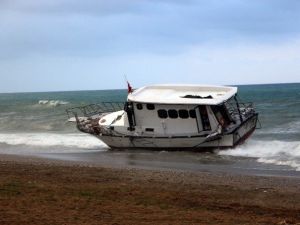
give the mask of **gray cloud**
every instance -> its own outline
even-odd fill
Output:
[[[112,88],[120,87],[120,81],[125,73],[139,81],[139,85],[172,81],[208,83],[247,83],[299,81],[299,59],[298,55],[300,43],[300,0],[294,0],[161,0],[39,0],[0,0],[0,76],[2,80],[0,91],[16,91]]]
[[[297,38],[300,32],[300,1],[294,0],[231,0],[223,1],[213,0],[209,1],[201,0],[180,1],[162,0],[89,0],[85,1],[67,0],[56,1],[52,0],[1,0],[0,5],[0,49],[1,47],[0,58],[7,58],[28,56],[32,54],[97,56],[115,54],[126,54],[132,52],[149,52],[160,54],[182,52],[186,46],[208,43],[217,44],[229,44],[237,41],[246,42],[263,42],[284,41],[290,38]]]

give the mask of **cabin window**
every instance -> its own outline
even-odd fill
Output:
[[[199,106],[199,109],[202,123],[203,127],[203,129],[204,131],[211,130],[210,122],[209,119],[206,106]]]
[[[158,113],[159,118],[166,119],[168,116],[168,114],[166,110],[162,109],[161,109],[157,111]]]
[[[190,110],[189,109],[189,114],[190,118],[196,118],[196,113],[194,109]]]
[[[179,113],[179,117],[183,119],[185,119],[189,118],[189,114],[187,110],[181,109],[177,112]]]
[[[154,132],[154,128],[146,128],[145,131],[148,132]]]
[[[154,104],[148,104],[146,105],[148,110],[154,110],[155,108]]]
[[[178,118],[178,114],[177,110],[171,109],[169,110],[168,111],[168,116],[173,119],[174,119]]]
[[[136,106],[136,107],[138,110],[142,110],[143,109],[143,105],[140,103],[139,102]]]
[[[231,122],[229,117],[228,112],[225,105],[215,105],[217,106],[212,106],[212,109],[219,123],[224,127],[228,126],[230,123]]]

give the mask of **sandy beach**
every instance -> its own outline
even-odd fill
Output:
[[[87,163],[71,162],[20,156],[0,155],[0,224],[4,225],[23,224],[276,224],[280,225],[293,224],[300,224],[300,178],[290,177],[256,176],[206,172],[168,171],[128,168],[111,168]]]

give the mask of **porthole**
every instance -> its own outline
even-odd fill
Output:
[[[174,119],[178,118],[178,114],[177,110],[171,109],[169,110],[168,111],[168,116],[173,119]]]
[[[182,109],[178,111],[179,115],[180,118],[185,119],[189,118],[189,112],[186,110]]]
[[[168,116],[168,114],[166,110],[162,109],[161,109],[157,111],[158,113],[158,117],[164,119],[166,119]]]
[[[142,110],[143,109],[143,105],[140,103],[139,102],[136,106],[138,110]]]
[[[154,104],[148,104],[146,105],[148,110],[154,110],[155,108]]]
[[[190,110],[189,109],[189,114],[190,118],[196,118],[196,113],[194,109]]]

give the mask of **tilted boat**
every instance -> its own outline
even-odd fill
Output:
[[[95,136],[112,148],[139,148],[162,149],[170,150],[173,149],[190,149],[213,148],[233,147],[241,143],[251,135],[255,129],[258,119],[258,114],[254,109],[252,103],[242,103],[238,100],[237,93],[237,87],[219,86],[191,85],[154,85],[140,88],[135,90],[129,89],[126,103],[109,102],[68,109],[69,121],[77,122],[77,128],[81,131]]]

